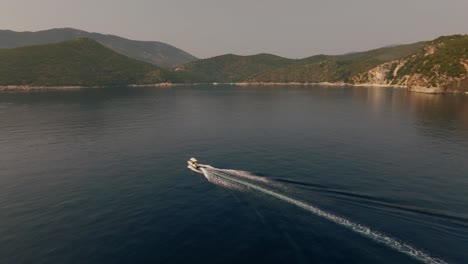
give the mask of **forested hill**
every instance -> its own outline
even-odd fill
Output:
[[[119,85],[142,83],[157,83],[165,81],[164,76],[165,70],[151,64],[132,59],[111,50],[91,39],[76,39],[59,43],[33,46],[10,49],[0,49],[0,85],[55,86],[96,86]]]
[[[63,41],[81,38],[87,38],[95,40],[105,46],[119,53],[135,59],[150,63],[162,67],[171,67],[197,60],[197,58],[182,50],[168,44],[156,41],[142,41],[132,40],[113,35],[102,34],[98,33],[93,33],[71,28],[59,28],[33,32],[19,32],[8,30],[0,30],[0,48],[15,48],[19,47],[37,45],[57,43]]]

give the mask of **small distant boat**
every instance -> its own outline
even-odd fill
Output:
[[[195,169],[198,169],[199,168],[198,161],[194,158],[190,158],[187,162],[189,166],[190,166]]]
[[[200,171],[201,166],[198,163],[197,159],[193,158],[191,158],[187,161],[188,165],[188,168],[196,172],[202,173],[201,169]]]

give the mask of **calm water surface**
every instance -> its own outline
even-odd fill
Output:
[[[169,88],[118,88],[60,91],[13,92],[0,94],[0,263],[417,263],[416,259],[326,219],[251,189],[234,190],[208,182],[203,176],[189,171],[185,162],[191,156],[218,168],[248,171],[282,185],[283,194],[373,229],[450,263],[467,263],[468,254],[468,96],[415,94],[393,89],[336,87],[265,87],[197,86]]]

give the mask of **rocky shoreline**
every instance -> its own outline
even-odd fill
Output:
[[[281,83],[259,82],[255,82],[247,83],[243,82],[241,83],[231,83],[229,84],[240,86],[295,86],[342,86],[363,87],[373,87],[394,88],[407,88],[406,86],[396,85],[392,85],[372,84],[357,84],[341,82],[332,83],[332,82],[309,83],[292,82],[290,83]]]
[[[211,85],[231,85],[244,87],[255,86],[331,86],[340,87],[344,86],[355,87],[370,87],[383,88],[406,89],[411,92],[431,94],[468,94],[468,92],[460,91],[449,91],[436,87],[414,87],[410,88],[403,85],[380,84],[370,83],[365,83],[357,84],[341,82],[333,83],[329,82],[313,83],[302,83],[298,82],[284,83],[262,82],[240,82],[238,83],[166,83],[144,84],[137,84],[117,86],[40,86],[16,85],[0,86],[0,91],[28,91],[51,90],[66,90],[89,89],[107,88],[116,87],[135,87],[133,88],[144,87],[167,88],[181,86]]]

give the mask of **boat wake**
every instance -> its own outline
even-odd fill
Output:
[[[208,181],[226,188],[241,190],[253,190],[270,196],[289,203],[308,211],[318,216],[326,219],[351,230],[375,241],[414,258],[424,263],[447,263],[443,260],[432,257],[428,254],[405,243],[379,232],[375,231],[370,228],[323,210],[309,203],[304,202],[286,195],[288,189],[279,183],[266,178],[256,176],[248,172],[243,171],[220,169],[207,165],[200,165],[198,173],[203,174]],[[280,191],[274,190],[279,188]]]

